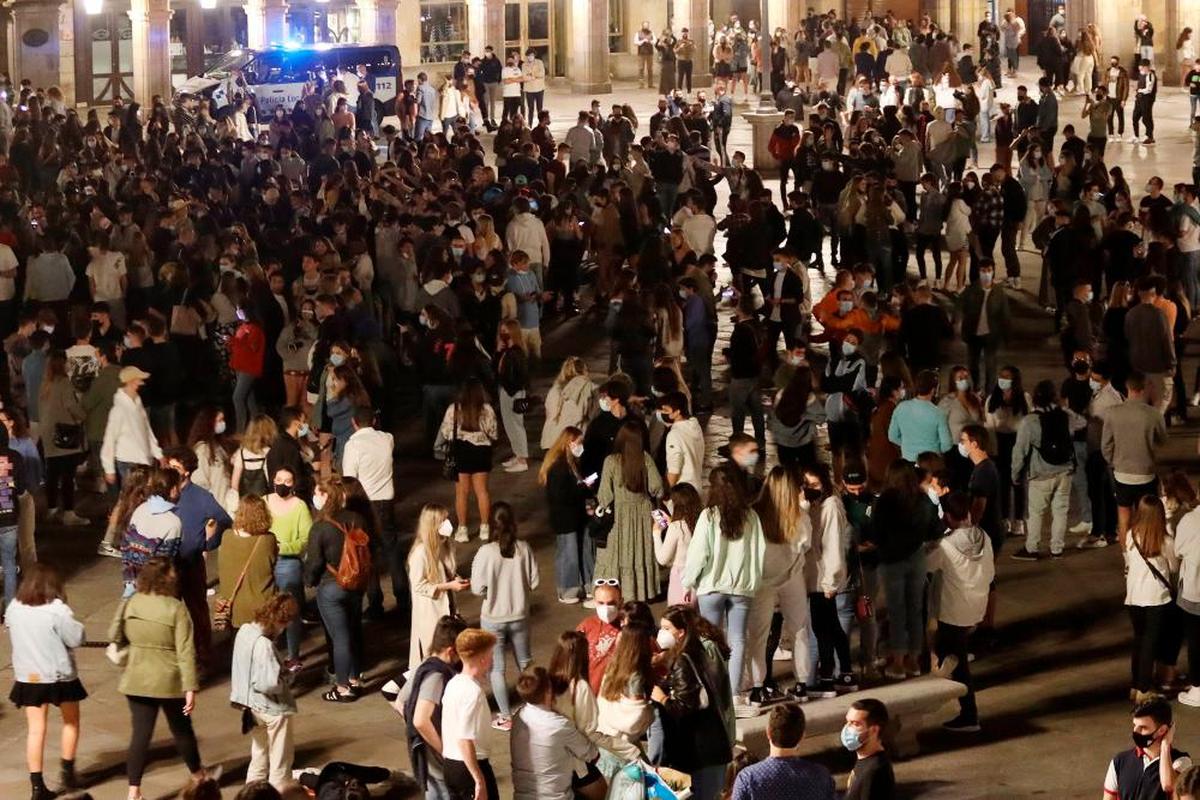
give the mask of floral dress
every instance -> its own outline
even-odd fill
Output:
[[[614,505],[614,523],[607,540],[607,546],[597,551],[594,574],[597,579],[615,578],[619,580],[623,595],[628,600],[649,601],[660,593],[659,569],[654,552],[652,506],[651,498],[661,496],[663,489],[662,479],[650,456],[643,453],[647,483],[647,492],[629,491],[622,482],[622,455],[613,453],[605,459],[597,498],[600,506]]]

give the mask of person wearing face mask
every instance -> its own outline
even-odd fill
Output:
[[[960,365],[953,365],[948,373],[948,384],[953,387],[953,391],[947,392],[938,403],[938,409],[945,413],[952,441],[957,443],[963,430],[967,425],[984,423],[984,409],[978,393],[974,389],[974,384],[967,369]],[[965,486],[969,466],[958,452],[952,449],[946,453],[947,460],[957,478],[955,485],[959,487]]]
[[[585,607],[595,609],[595,614],[583,620],[574,629],[584,635],[587,641],[588,669],[588,681],[594,694],[599,696],[601,684],[608,666],[616,650],[617,642],[623,623],[621,612],[623,597],[619,582],[615,579],[597,579],[591,588],[594,598],[584,603]]]
[[[888,800],[896,796],[896,784],[892,764],[883,743],[883,731],[888,727],[889,715],[885,703],[873,698],[865,698],[852,703],[845,716],[845,722],[840,737],[843,747],[856,754],[855,764],[848,778],[847,790],[842,800]]]
[[[682,392],[670,392],[660,399],[657,413],[664,425],[669,426],[666,438],[666,481],[668,488],[682,482],[698,487],[703,483],[703,467],[705,446],[704,433],[698,421],[689,414],[688,400]]]
[[[587,424],[584,440],[584,452],[581,458],[580,469],[581,475],[588,476],[600,473],[605,459],[611,452],[616,435],[626,417],[630,413],[627,406],[631,392],[629,384],[625,380],[612,379],[599,388],[598,406],[599,412]]]
[[[945,412],[932,402],[938,387],[937,371],[925,370],[917,376],[914,389],[915,396],[900,403],[893,414],[888,430],[888,439],[901,449],[901,458],[916,464],[917,457],[923,452],[946,453],[954,444]]]
[[[580,472],[579,460],[584,451],[583,434],[579,428],[568,425],[563,429],[547,452],[538,475],[539,484],[545,487],[550,523],[556,534],[555,563],[555,574],[558,602],[565,604],[574,604],[579,602],[584,591],[590,590],[595,558],[595,546],[587,532],[585,509],[585,501],[590,493],[590,486],[585,475]]]
[[[1164,696],[1147,694],[1138,700],[1131,713],[1133,747],[1116,754],[1108,765],[1103,788],[1105,797],[1167,798],[1180,796],[1177,782],[1181,773],[1190,769],[1192,763],[1187,753],[1173,747],[1175,732],[1171,704]]]
[[[1027,482],[1028,505],[1025,546],[1011,556],[1016,560],[1035,561],[1041,557],[1038,550],[1046,514],[1050,514],[1051,539],[1050,548],[1052,557],[1059,558],[1065,545],[1073,473],[1080,465],[1076,464],[1073,433],[1085,424],[1084,420],[1061,405],[1053,382],[1045,380],[1038,383],[1032,394],[1033,413],[1026,416],[1018,426],[1012,461],[1012,479],[1014,483]]]
[[[303,563],[302,558],[307,547],[312,521],[308,505],[295,494],[295,476],[287,467],[281,467],[273,472],[272,492],[265,497],[271,520],[270,530],[277,540],[278,556],[274,569],[275,584],[279,591],[293,596],[299,608],[303,608],[304,596]],[[300,658],[300,647],[303,636],[303,623],[298,613],[286,626],[287,659],[284,664],[285,669],[294,674],[304,667]]]
[[[1001,288],[994,288],[995,265],[990,258],[980,259],[979,270],[979,280],[973,283],[963,292],[961,332],[968,346],[968,364],[973,385],[990,386],[994,384],[996,372],[996,355],[1001,345],[1007,341],[1011,330],[1011,316],[1006,292]],[[979,383],[981,358],[983,363],[983,384]]]
[[[1124,398],[1112,383],[1112,371],[1108,361],[1100,360],[1092,365],[1088,380],[1089,400],[1087,408],[1086,459],[1085,466],[1091,510],[1092,527],[1089,535],[1077,544],[1078,549],[1103,548],[1116,541],[1118,516],[1113,476],[1101,449],[1104,419],[1108,410],[1125,402]]]
[[[995,458],[1001,481],[999,507],[1002,519],[1001,525],[1007,534],[1023,535],[1025,512],[1025,488],[1023,484],[1013,482],[1011,467],[1012,452],[1015,445],[1018,425],[1032,408],[1032,400],[1024,389],[1019,368],[1007,364],[1000,369],[996,385],[988,396],[984,405],[986,426],[995,443]]]
[[[286,469],[293,477],[293,494],[306,502],[312,497],[313,483],[312,455],[308,448],[308,439],[310,432],[306,416],[302,410],[293,406],[287,406],[279,413],[277,429],[278,434],[271,443],[267,456],[267,472],[273,476],[279,469]]]
[[[436,627],[441,618],[456,611],[456,594],[470,587],[470,581],[457,576],[457,563],[451,538],[453,527],[446,508],[435,504],[425,504],[420,511],[414,541],[406,559],[408,582],[411,588],[412,624],[410,636],[409,665],[419,664],[432,653],[431,645]]]
[[[315,305],[311,300],[304,300],[300,307],[300,311],[295,320],[283,327],[274,347],[282,362],[286,406],[302,407],[306,403],[305,386],[308,380],[310,359],[317,340],[318,332],[315,316]]]

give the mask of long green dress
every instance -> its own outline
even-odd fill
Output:
[[[614,508],[614,522],[606,547],[597,551],[594,574],[597,579],[618,578],[625,600],[649,601],[660,593],[659,570],[654,554],[652,534],[651,497],[660,497],[663,491],[662,479],[650,456],[643,453],[647,478],[647,492],[629,491],[622,482],[622,455],[613,453],[605,459],[597,499],[601,506],[612,504]]]

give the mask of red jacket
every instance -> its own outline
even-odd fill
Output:
[[[264,332],[258,325],[251,323],[243,323],[236,331],[229,344],[230,358],[230,366],[234,371],[249,374],[257,378],[262,374],[266,341]]]

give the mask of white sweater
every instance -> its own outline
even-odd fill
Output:
[[[845,587],[848,575],[846,555],[850,540],[849,525],[841,499],[834,494],[823,501],[810,507],[812,529],[811,556],[805,559],[804,564],[808,592],[837,592]]]
[[[60,599],[38,606],[29,606],[15,600],[10,603],[5,614],[5,622],[10,634],[12,649],[12,664],[15,680],[19,682],[45,684],[71,681],[78,677],[72,649],[81,646],[85,640],[84,624],[75,619],[72,609]]]
[[[140,397],[132,397],[121,388],[114,393],[113,405],[108,416],[100,455],[103,468],[107,474],[116,474],[116,461],[144,465],[154,464],[164,455],[153,432]]]
[[[1134,546],[1132,534],[1127,537],[1125,560],[1127,567],[1125,605],[1143,607],[1164,605],[1171,602],[1170,594],[1166,586],[1152,572],[1147,562]],[[1167,581],[1174,581],[1174,577],[1180,570],[1180,563],[1176,551],[1176,543],[1173,537],[1169,535],[1164,539],[1162,553],[1149,559]]]
[[[1182,517],[1177,526],[1173,549],[1178,559],[1178,601],[1180,606],[1191,613],[1200,614],[1200,507],[1190,511]]]
[[[671,425],[666,438],[666,473],[679,475],[678,483],[688,483],[699,491],[702,487],[702,474],[705,452],[705,442],[703,430],[694,416]]]
[[[990,541],[980,528],[972,526],[955,530],[940,540],[927,557],[927,568],[930,573],[942,572],[937,619],[951,625],[966,627],[977,625],[985,616],[989,587],[995,575],[993,551]]]
[[[394,499],[393,474],[393,434],[372,428],[361,428],[352,434],[345,445],[342,463],[343,476],[358,478],[369,499],[373,501],[385,501]]]
[[[537,563],[528,544],[517,540],[512,558],[504,558],[501,554],[499,542],[491,542],[480,547],[473,560],[471,574],[471,591],[484,598],[481,609],[481,619],[495,623],[523,620],[528,617],[531,592],[539,586],[539,575]]]

